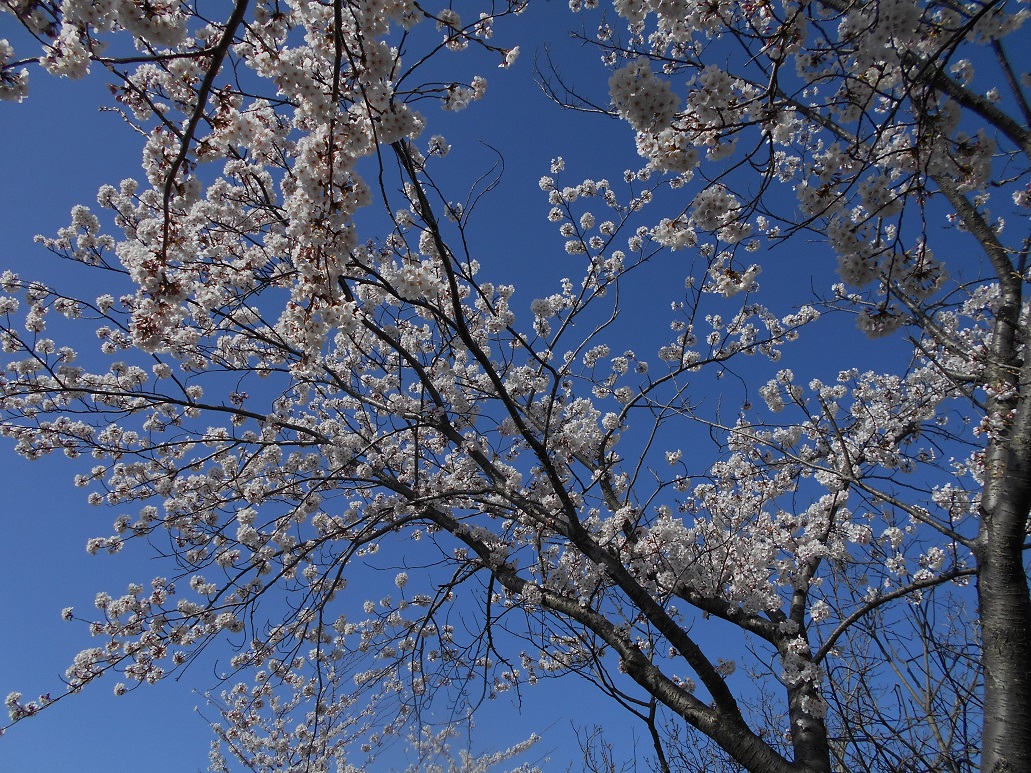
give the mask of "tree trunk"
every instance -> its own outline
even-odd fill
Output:
[[[1031,604],[1028,597],[1028,584],[1022,567],[1021,550],[1011,541],[991,535],[985,551],[978,582],[979,603],[982,622],[983,654],[985,677],[985,709],[981,771],[985,773],[1006,773],[1031,770]]]
[[[977,553],[979,562],[978,592],[983,642],[983,661],[985,673],[984,718],[981,770],[985,773],[1006,773],[1031,770],[1031,601],[1023,557],[1031,499],[1031,401],[1028,394],[1031,366],[1024,365],[1018,388],[1022,393],[1013,415],[1009,435],[997,449],[989,448],[985,473],[985,500],[982,504],[982,526]]]

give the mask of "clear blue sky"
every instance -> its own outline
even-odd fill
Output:
[[[479,140],[499,149],[507,163],[502,185],[484,201],[474,223],[486,279],[516,284],[523,305],[539,294],[554,292],[560,276],[579,277],[578,268],[569,264],[537,183],[555,155],[565,156],[571,182],[590,176],[618,178],[624,168],[639,166],[628,125],[602,118],[561,112],[547,100],[533,80],[534,50],[548,39],[560,43],[578,20],[561,2],[537,2],[513,25],[499,24],[495,43],[522,45],[522,59],[510,70],[487,69],[488,97],[456,116],[425,108],[429,123],[424,137],[442,132],[452,144],[454,157],[439,166],[456,193],[490,167],[495,157]],[[96,591],[122,592],[128,582],[164,573],[142,550],[128,549],[117,557],[87,557],[84,547],[88,537],[108,534],[117,510],[88,507],[82,490],[72,488],[72,476],[85,465],[51,457],[31,465],[0,446],[0,544],[2,548],[0,610],[0,694],[58,689],[58,678],[77,651],[92,643],[82,625],[59,620],[62,607],[90,608]],[[69,269],[31,240],[36,233],[51,235],[66,224],[73,204],[93,203],[98,186],[138,175],[140,139],[113,114],[97,112],[111,101],[101,76],[70,84],[34,70],[29,98],[22,104],[0,103],[0,148],[4,183],[0,188],[0,266],[45,281]],[[15,727],[0,742],[0,769],[6,773],[103,771],[107,773],[186,773],[207,769],[208,727],[191,709],[214,680],[202,661],[179,681],[142,688],[120,699],[113,696],[111,678]],[[528,692],[522,714],[501,698],[480,721],[475,741],[480,750],[508,745],[535,731],[545,734],[539,752],[554,751],[554,769],[564,770],[576,753],[569,725],[605,724],[615,738],[630,721],[588,685],[571,678]],[[795,303],[800,276],[822,274],[816,288],[825,290],[834,264],[817,251],[808,258],[793,248],[767,256],[773,264],[761,278],[765,287],[792,286]],[[606,74],[591,52],[573,67],[568,43],[558,59],[576,86],[604,99]],[[672,290],[660,272],[642,294],[633,298],[636,325],[665,312]],[[848,328],[849,346],[831,346],[827,337],[817,351],[823,376],[849,363],[858,347],[871,346]],[[0,37],[17,38],[10,15],[1,14]],[[791,260],[795,271],[777,272],[775,260]]]
[[[494,153],[478,142],[488,143],[504,154],[507,166],[501,188],[481,204],[480,231],[495,261],[485,271],[493,280],[517,283],[524,304],[536,295],[526,281],[554,293],[553,281],[578,269],[563,265],[562,241],[546,218],[547,204],[536,183],[556,154],[565,156],[574,175],[619,175],[624,167],[637,166],[630,128],[619,122],[562,113],[547,100],[533,81],[534,48],[546,37],[562,41],[562,29],[577,23],[563,3],[538,2],[519,20],[511,38],[500,24],[495,42],[510,40],[523,46],[521,60],[510,70],[487,69],[488,97],[457,116],[429,107],[427,136],[441,132],[468,161],[439,165],[454,169],[456,199],[463,191],[456,181],[471,182],[494,163]],[[0,441],[0,541],[4,554],[0,567],[0,618],[0,694],[18,690],[30,698],[42,691],[59,691],[59,678],[77,651],[94,643],[81,623],[60,621],[61,608],[69,605],[88,612],[97,591],[123,592],[127,583],[163,572],[144,550],[129,548],[117,557],[86,555],[86,539],[109,533],[115,509],[88,507],[83,490],[72,487],[72,478],[84,465],[53,456],[32,464],[12,454],[9,441]],[[66,278],[69,267],[32,242],[36,234],[52,235],[66,223],[73,204],[94,204],[97,188],[138,174],[141,140],[113,113],[97,110],[112,103],[102,72],[79,82],[57,80],[33,68],[29,98],[20,104],[0,102],[0,151],[3,161],[0,194],[0,269],[11,268],[24,277],[51,281]],[[215,681],[203,664],[188,671],[182,680],[144,687],[118,699],[111,693],[116,679],[106,679],[10,730],[0,741],[0,770],[9,773],[104,771],[108,773],[187,773],[207,769],[209,727],[192,709]],[[565,681],[526,692],[526,706],[520,715],[504,697],[491,706],[479,723],[473,744],[482,751],[516,742],[534,731],[545,735],[534,754],[550,754],[557,770],[576,755],[570,727],[605,723],[616,737],[627,719],[621,712],[597,712],[599,694],[585,682]],[[594,90],[605,93],[605,73],[592,55],[587,62]],[[10,15],[0,13],[0,38],[22,39]]]

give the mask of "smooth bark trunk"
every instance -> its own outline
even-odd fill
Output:
[[[1031,600],[1024,560],[1024,552],[1031,498],[1031,363],[1022,363],[1014,356],[1009,374],[1019,398],[1012,410],[1008,437],[989,447],[986,459],[984,496],[982,502],[982,522],[978,548],[978,592],[982,629],[985,688],[984,724],[981,769],[983,773],[1014,773],[1031,770]]]

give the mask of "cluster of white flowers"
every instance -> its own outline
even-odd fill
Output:
[[[674,93],[669,83],[655,75],[647,60],[631,63],[616,71],[609,80],[609,90],[612,103],[621,115],[638,131],[659,131],[669,126],[676,116],[680,100]]]
[[[695,231],[689,224],[688,220],[682,216],[674,219],[663,219],[652,231],[652,237],[661,244],[674,250],[690,247],[694,247],[697,243],[697,235]]]
[[[487,82],[485,78],[476,76],[469,85],[454,83],[448,85],[444,108],[455,112],[464,109],[472,102],[483,98],[486,92]]]
[[[10,64],[14,54],[14,50],[6,39],[0,39],[0,100],[15,101],[19,102],[28,94],[28,71],[23,67],[16,69],[16,65]]]
[[[766,5],[618,0],[614,9],[628,22],[625,50],[613,47],[602,58],[614,70],[609,87],[614,108],[636,131],[637,148],[652,170],[689,174],[703,161],[750,164],[769,178],[793,187],[803,214],[820,223],[838,257],[841,277],[870,296],[894,289],[922,300],[942,288],[945,273],[937,262],[898,247],[906,213],[925,206],[942,184],[973,197],[975,209],[949,218],[965,230],[982,218],[989,229],[1000,231],[1004,223],[986,210],[994,188],[1002,187],[1017,206],[1027,206],[1026,184],[1013,190],[1014,177],[1000,178],[1000,141],[1025,148],[1026,142],[1002,109],[1005,88],[983,80],[985,67],[974,68],[972,55],[947,62],[949,83],[928,84],[929,96],[916,97],[908,84],[923,81],[941,52],[935,41],[970,22],[975,30],[964,43],[970,47],[993,43],[1021,28],[1031,11],[994,9],[970,20],[963,11],[903,0],[844,9],[833,26],[818,31],[796,7],[786,3],[781,13]],[[731,246],[750,238],[753,228],[736,214],[740,204],[721,195],[725,189],[717,183],[706,188],[692,215],[691,225],[701,231],[720,231],[719,238]],[[856,316],[862,329],[878,336],[893,331],[902,317],[883,303]],[[698,64],[712,40],[742,43],[743,59]],[[665,246],[681,247],[669,218],[655,229],[654,237]],[[782,205],[771,187],[760,203],[791,222],[797,215]],[[797,96],[795,85],[781,84],[782,74],[792,70],[811,85]],[[960,119],[967,108],[992,125],[972,130]],[[871,131],[861,123],[873,113],[892,117]],[[617,34],[605,24],[599,38],[608,44]],[[761,249],[761,241],[752,238],[747,248]],[[1015,89],[1012,73],[1002,78]],[[652,72],[661,65],[665,79]]]

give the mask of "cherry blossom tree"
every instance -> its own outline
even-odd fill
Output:
[[[506,23],[525,6],[515,0],[459,9],[399,0],[199,3],[5,0],[1,5],[41,42],[41,67],[68,78],[105,67],[124,118],[144,135],[143,176],[99,191],[100,214],[77,206],[68,227],[43,243],[57,255],[108,276],[115,290],[95,298],[3,273],[0,431],[30,460],[56,452],[89,460],[76,480],[93,502],[119,509],[111,534],[89,541],[94,554],[145,541],[167,558],[167,574],[99,597],[89,625],[98,645],[77,655],[67,674],[69,692],[116,671],[118,692],[177,673],[213,641],[236,647],[216,707],[214,769],[315,770],[355,764],[429,717],[461,717],[482,698],[525,689],[545,678],[582,676],[640,721],[659,770],[714,766],[768,773],[869,769],[1018,771],[1031,756],[1031,606],[1024,555],[1031,507],[1031,363],[1026,362],[1031,136],[1030,81],[1014,67],[1026,3],[894,0],[788,2],[572,1],[575,54],[598,79],[598,94],[566,88],[561,56],[542,84],[562,104],[629,123],[642,168],[572,178],[559,155],[540,182],[540,210],[558,229],[571,277],[524,304],[510,282],[531,282],[502,262],[475,217],[486,177],[461,206],[446,182],[450,145],[430,124],[485,97],[485,67],[509,68],[533,41],[504,40]],[[855,342],[851,365],[826,374],[816,353],[848,318],[880,345]],[[30,61],[0,41],[0,97],[25,98]],[[45,706],[13,692],[6,702],[14,722]],[[438,749],[446,736],[429,729],[412,742]],[[507,755],[461,761],[471,771]],[[393,589],[370,592],[390,568]],[[670,306],[656,325],[655,294]]]

